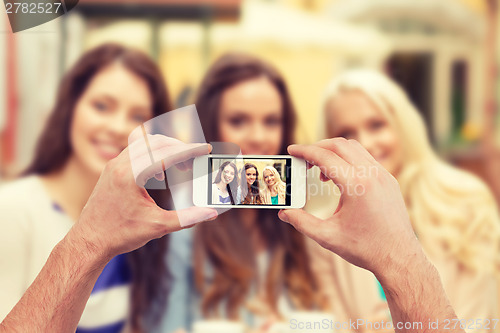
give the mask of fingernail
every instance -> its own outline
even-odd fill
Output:
[[[281,220],[285,222],[287,222],[287,216],[284,210],[280,210],[282,211],[279,211],[278,215]]]

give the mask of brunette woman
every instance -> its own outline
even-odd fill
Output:
[[[243,321],[253,328],[264,329],[269,322],[285,315],[293,309],[313,309],[316,305],[316,283],[311,271],[304,238],[292,226],[280,223],[275,210],[233,209],[219,216],[213,223],[197,226],[194,231],[190,230],[172,235],[168,261],[176,269],[172,272],[175,280],[168,304],[177,304],[168,311],[163,332],[173,332],[180,328],[189,329],[193,321],[205,318],[223,318]],[[271,65],[253,56],[241,54],[226,54],[217,60],[208,71],[201,84],[196,101],[198,112],[207,142],[231,142],[238,145],[244,155],[252,154],[269,155],[286,154],[286,147],[293,142],[293,134],[295,127],[295,111],[284,79]]]
[[[0,188],[0,200],[8,209],[0,211],[0,256],[4,258],[0,272],[0,321],[6,316],[38,274],[54,246],[62,239],[78,218],[107,162],[118,155],[127,146],[129,133],[145,121],[166,112],[170,107],[167,91],[161,72],[151,59],[140,52],[113,44],[106,44],[84,54],[62,79],[53,111],[40,137],[33,161],[22,178]],[[118,256],[111,260],[98,279],[80,321],[77,332],[122,332],[126,326],[130,331],[143,332],[152,330],[147,325],[153,322],[163,310],[166,296],[167,270],[163,259],[166,248],[166,238],[150,242],[142,248],[131,253]],[[167,208],[167,191],[148,191],[161,207]]]
[[[222,163],[212,185],[212,204],[233,204],[234,206],[235,202],[239,202],[236,197],[238,190],[237,168],[235,164],[229,161],[225,161],[227,162]]]
[[[250,163],[246,163],[243,168],[241,172],[241,180],[242,198],[243,196],[242,204],[263,204],[262,197],[260,193],[259,177],[259,173],[257,168],[254,164]]]

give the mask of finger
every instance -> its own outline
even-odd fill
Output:
[[[378,165],[379,164],[377,160],[366,150],[364,146],[360,145],[362,144],[357,141],[358,140],[354,140],[350,139],[352,140],[348,140],[349,143],[353,149],[357,151],[361,154],[370,162]]]
[[[185,171],[189,170],[193,168],[193,159],[190,159],[190,160],[177,164],[176,167],[181,171]]]
[[[143,156],[151,156],[152,151],[162,148],[170,146],[181,146],[187,144],[183,142],[174,138],[168,137],[164,135],[152,135],[143,133],[142,137],[138,137],[139,133],[133,132],[129,137],[129,147],[131,160]]]
[[[338,185],[340,184],[344,185],[348,182],[348,178],[351,173],[352,166],[345,161],[340,157],[330,150],[313,145],[292,145],[288,147],[288,152],[292,155],[304,159],[310,163],[318,166],[323,174],[328,178],[334,181],[334,183]]]
[[[161,173],[154,174],[156,175],[154,176],[156,180],[157,179],[159,181],[163,181],[165,178],[165,176],[163,172]]]
[[[330,181],[330,179],[322,173],[320,173],[320,179],[323,183],[324,182]]]
[[[341,196],[338,203],[337,207],[333,215],[337,214],[342,208],[343,204],[344,197],[342,196]]]
[[[163,234],[154,236],[161,237],[167,234],[181,230],[198,223],[215,219],[218,215],[216,210],[212,208],[196,207],[191,207],[177,211],[168,211],[157,206],[150,209],[150,214],[147,220],[148,220],[164,224],[167,231]]]
[[[146,184],[146,182],[156,174],[160,173],[172,166],[194,158],[198,156],[204,155],[209,153],[209,144],[180,144],[182,145],[177,145],[159,148],[155,151],[153,151],[155,162],[151,163],[149,157],[143,156],[134,160],[131,160],[134,176],[137,184],[142,187]]]
[[[308,213],[302,209],[290,209],[286,210],[281,210],[278,215],[281,220],[290,224],[298,231],[317,242],[321,241],[320,237],[323,233],[325,225],[324,221]]]
[[[174,166],[180,171],[185,171],[189,170],[189,168],[186,164],[185,162],[177,164]]]
[[[191,207],[177,211],[176,210],[179,225],[183,228],[189,226],[202,222],[206,221],[213,220],[217,218],[218,214],[216,210],[212,208],[200,207]]]
[[[344,160],[348,163],[355,166],[368,164],[368,161],[364,153],[360,152],[358,148],[354,149],[352,143],[344,138],[334,138],[322,140],[314,144],[318,146],[329,150],[335,153]]]

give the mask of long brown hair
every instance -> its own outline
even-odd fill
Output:
[[[26,175],[31,174],[44,175],[61,169],[73,152],[70,142],[70,128],[76,104],[91,80],[101,69],[117,61],[127,69],[144,79],[147,83],[151,92],[154,118],[170,109],[170,103],[166,86],[162,75],[155,63],[146,55],[138,51],[115,44],[107,44],[88,51],[79,60],[64,76],[60,84],[53,111],[47,122],[38,142],[33,161],[24,173]],[[132,275],[131,308],[130,320],[132,327],[135,331],[146,331],[145,323],[157,323],[163,311],[163,307],[166,303],[168,272],[164,258],[167,247],[167,237],[149,242],[143,247],[128,254]],[[169,204],[169,192],[148,190],[151,197],[161,206],[166,209]]]
[[[222,174],[224,170],[224,168],[228,165],[233,168],[234,172],[234,177],[232,181],[228,184],[226,186],[230,199],[232,205],[235,205],[235,199],[234,199],[236,195],[238,187],[238,181],[237,168],[235,164],[229,161],[226,161],[220,165],[219,170],[213,182],[213,184],[218,184],[222,179]]]
[[[242,213],[236,209],[232,209],[217,218],[216,222],[201,224],[196,227],[194,257],[195,280],[197,289],[202,293],[202,310],[205,316],[216,315],[219,304],[224,304],[229,318],[236,319],[240,307],[244,302],[253,281],[257,280],[255,251],[241,221]],[[278,298],[284,285],[294,305],[298,308],[309,309],[315,306],[316,292],[316,284],[309,265],[309,260],[303,236],[291,226],[278,220],[276,211],[259,209],[257,226],[261,236],[266,243],[271,255],[265,285],[268,304],[276,310]],[[279,92],[283,103],[283,123],[284,129],[280,154],[286,154],[286,147],[292,143],[295,124],[295,111],[283,78],[273,67],[257,58],[246,54],[226,54],[217,60],[209,70],[201,84],[196,101],[197,108],[207,142],[219,141],[218,117],[221,98],[224,91],[235,84],[253,78],[263,76],[269,79]],[[213,280],[207,285],[205,278],[205,259],[213,266]]]
[[[243,196],[242,203],[245,204],[262,204],[262,198],[260,194],[259,173],[257,168],[254,164],[250,163],[246,163],[241,171],[241,175],[240,180],[241,178],[242,198]],[[252,184],[248,184],[246,179],[246,170],[254,168],[256,172],[256,179]]]

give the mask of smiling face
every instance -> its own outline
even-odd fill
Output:
[[[280,94],[277,89],[270,80],[263,76],[243,81],[230,87],[222,93],[219,112],[219,126],[220,140],[224,142],[231,142],[237,144],[244,155],[254,154],[259,155],[272,155],[279,154],[280,148],[282,144],[283,130],[283,103]]]
[[[228,184],[232,182],[235,176],[234,168],[230,165],[229,164],[225,166],[222,172],[221,180],[224,184]]]
[[[257,177],[257,173],[255,168],[251,167],[253,168],[249,168],[245,171],[247,182],[248,185],[252,185],[255,181]]]
[[[263,173],[264,181],[268,187],[275,185],[276,181],[274,174],[269,170],[265,170]]]
[[[392,174],[396,176],[401,167],[403,159],[402,146],[400,142],[398,134],[394,126],[390,124],[379,109],[361,92],[342,92],[327,103],[328,137],[343,137],[347,139],[355,139],[387,170]]]
[[[147,82],[118,63],[114,63],[102,69],[92,79],[76,104],[71,126],[70,137],[72,152],[71,158],[76,160],[79,164],[89,171],[97,174],[101,173],[106,163],[111,159],[117,156],[128,144],[128,135],[137,127],[153,116],[152,107],[152,98]]]

